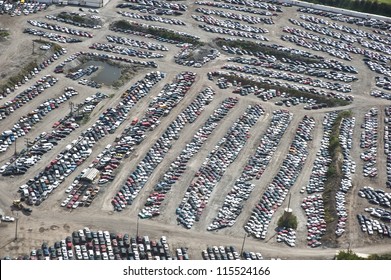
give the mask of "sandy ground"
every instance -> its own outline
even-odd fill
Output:
[[[186,172],[174,186],[163,206],[161,215],[151,220],[141,220],[139,224],[140,233],[155,238],[166,234],[172,247],[188,246],[191,259],[201,259],[201,250],[211,245],[232,245],[239,249],[242,244],[244,233],[243,225],[247,222],[253,208],[277,172],[286,155],[298,124],[305,114],[313,116],[316,122],[309,148],[309,154],[298,180],[292,188],[291,206],[299,221],[296,248],[289,248],[285,245],[276,243],[273,228],[287,202],[282,205],[274,216],[265,242],[250,238],[246,239],[245,250],[260,251],[266,258],[277,257],[291,259],[331,259],[336,252],[336,248],[323,248],[311,249],[306,246],[306,217],[300,206],[303,196],[299,191],[308,181],[322,134],[322,120],[325,112],[350,108],[356,118],[352,155],[357,164],[353,190],[349,194],[349,219],[347,232],[339,241],[340,248],[346,249],[349,242],[353,250],[364,253],[377,253],[391,251],[390,239],[381,239],[375,236],[370,237],[360,231],[355,215],[362,212],[368,203],[357,196],[358,189],[366,185],[385,189],[385,174],[386,161],[383,148],[384,117],[383,110],[390,102],[369,97],[369,93],[374,85],[374,73],[369,71],[359,55],[351,55],[354,59],[346,64],[355,66],[359,71],[359,81],[352,84],[355,102],[343,108],[330,108],[314,111],[304,111],[301,106],[288,108],[295,115],[261,180],[255,182],[256,186],[246,204],[234,227],[207,233],[206,228],[216,215],[227,194],[240,174],[244,165],[255,149],[270,120],[272,112],[279,107],[272,102],[263,102],[253,96],[240,97],[240,101],[209,138],[197,155],[190,160]],[[180,50],[173,45],[167,44],[169,52],[161,52],[166,56],[155,61],[159,64],[158,70],[167,73],[167,77],[154,87],[149,96],[144,98],[130,111],[128,120],[142,116],[147,109],[149,101],[160,92],[164,84],[171,82],[180,71],[194,71],[198,77],[184,100],[165,117],[158,128],[148,133],[148,137],[129,158],[124,160],[114,181],[95,199],[90,207],[68,211],[60,207],[60,203],[66,196],[64,191],[78,174],[109,144],[125,129],[127,122],[123,123],[114,134],[106,137],[94,146],[92,155],[55,190],[51,196],[38,207],[34,207],[32,215],[28,217],[19,212],[18,239],[14,241],[16,224],[0,224],[0,256],[17,256],[41,245],[43,241],[53,242],[63,239],[73,231],[87,226],[94,230],[103,229],[118,232],[136,233],[137,214],[154,186],[212,111],[228,96],[234,96],[232,89],[222,90],[206,78],[206,72],[220,69],[231,55],[222,53],[220,57],[201,68],[191,68],[175,64],[172,57]],[[265,113],[251,131],[251,135],[235,162],[231,165],[215,188],[199,221],[189,231],[177,225],[175,211],[192,179],[207,155],[249,104],[261,103]],[[165,129],[205,86],[210,86],[217,92],[214,100],[207,106],[195,123],[189,124],[183,129],[179,138],[153,173],[132,205],[120,213],[114,213],[110,202],[124,180],[134,169]],[[108,30],[108,25],[112,20],[122,18],[117,15],[115,7],[120,1],[112,1],[99,12],[104,22],[102,30],[93,30],[94,38],[84,39],[81,43],[64,45],[69,52],[40,73],[16,92],[20,92],[45,74],[51,74],[60,79],[58,83],[16,111],[4,121],[0,121],[0,132],[8,129],[23,115],[34,109],[47,98],[59,95],[67,85],[75,87],[79,92],[71,101],[78,104],[97,90],[76,83],[59,74],[54,74],[53,69],[71,54],[80,51],[88,51],[88,46],[95,42],[106,42],[105,35],[115,33]],[[77,138],[83,130],[92,125],[105,109],[116,105],[122,93],[152,69],[144,69],[118,90],[107,87],[98,90],[114,97],[106,100],[95,109],[90,120],[62,141],[52,150],[44,155],[41,161],[24,175],[12,178],[0,176],[0,207],[6,215],[17,215],[9,210],[13,199],[18,199],[17,188],[34,176],[71,141]],[[31,58],[31,40],[38,38],[21,33],[28,26],[27,19],[45,20],[45,15],[61,11],[77,11],[75,7],[53,7],[44,12],[25,17],[0,16],[1,27],[9,27],[12,34],[7,42],[1,43],[0,69],[10,69],[0,73],[4,79],[17,70],[15,65],[21,65]],[[379,108],[378,177],[372,180],[362,176],[362,162],[359,157],[362,151],[359,146],[360,127],[365,113],[373,106]],[[196,7],[192,1],[186,1],[190,8],[181,18],[188,26],[176,26],[153,22],[148,23],[195,34],[206,42],[216,37],[225,37],[220,34],[207,33],[198,28],[198,23],[191,19],[192,12]],[[299,18],[295,8],[284,8],[284,13],[275,18],[276,25],[259,25],[271,31],[266,35],[271,43],[284,44],[291,47],[309,51],[278,39],[284,26],[289,25],[288,17]],[[69,103],[64,103],[61,108],[50,114],[26,136],[17,140],[17,151],[22,149],[26,137],[32,139],[44,131],[50,131],[54,121],[69,113]],[[10,148],[0,156],[0,166],[9,160],[15,150]],[[10,95],[0,101],[0,105],[14,97]],[[327,54],[313,51],[318,54],[330,58]],[[144,38],[133,36],[138,40],[149,41]],[[117,36],[128,37],[117,32]]]

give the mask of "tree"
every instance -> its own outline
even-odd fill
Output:
[[[285,212],[280,218],[278,221],[278,227],[280,227],[291,228],[296,229],[298,224],[297,219],[297,217],[290,212]]]

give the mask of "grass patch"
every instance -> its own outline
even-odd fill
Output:
[[[102,24],[101,20],[88,17],[84,16],[80,16],[79,14],[73,14],[66,12],[62,12],[57,15],[57,18],[61,18],[62,19],[66,22],[70,22],[79,23],[80,25],[92,27],[95,26],[100,25]]]
[[[37,43],[39,43],[45,45],[51,45],[51,49],[53,52],[57,52],[62,50],[62,46],[56,43],[53,43],[53,42],[41,39],[34,39],[33,41]]]
[[[143,68],[138,67],[140,66],[135,65],[133,66],[122,66],[121,69],[121,75],[118,80],[112,83],[112,87],[115,89],[119,89],[121,87],[136,75],[137,72]],[[114,95],[115,94],[111,94],[108,98],[112,98]]]
[[[381,254],[380,255],[376,254],[369,255],[368,258],[366,258],[359,256],[351,250],[347,249],[349,250],[343,251],[339,251],[335,258],[337,260],[391,260],[391,253]]]
[[[24,66],[18,73],[10,77],[5,81],[0,84],[0,91],[4,91],[8,88],[12,88],[24,79],[24,77],[29,75],[31,73],[30,72],[34,70],[34,68],[38,67],[38,63],[36,61],[32,61]]]
[[[112,23],[110,27],[114,29],[128,31],[140,32],[148,34],[170,40],[173,40],[179,43],[187,43],[195,45],[203,45],[204,43],[195,38],[188,36],[180,34],[168,29],[155,27],[148,27],[144,26],[124,20],[120,20]]]
[[[10,32],[6,30],[0,30],[0,38],[5,38],[9,36],[10,34]]]
[[[328,168],[326,175],[326,180],[324,186],[324,191],[322,197],[324,202],[325,218],[327,225],[325,237],[324,239],[335,243],[336,239],[334,232],[335,227],[338,220],[337,212],[335,202],[335,195],[338,189],[343,176],[342,173],[342,159],[343,161],[342,149],[339,143],[340,126],[342,119],[351,117],[353,112],[349,111],[343,111],[339,112],[337,117],[332,127],[329,146],[329,151],[332,161]]]
[[[263,54],[275,56],[277,59],[286,58],[293,60],[298,61],[309,63],[318,63],[322,62],[322,59],[315,57],[307,57],[298,55],[285,51],[276,49],[272,47],[267,45],[245,40],[228,40],[220,38],[216,38],[215,42],[221,49],[223,45],[230,47],[239,48],[243,50],[249,51],[253,53],[262,52]]]
[[[0,85],[0,91],[4,92],[7,88],[12,88],[16,85],[23,80],[24,80],[25,76],[29,76],[32,71],[36,68],[37,68],[39,64],[37,61],[42,59],[43,55],[40,55],[40,57],[35,59],[32,61],[23,66],[23,68],[19,70],[19,72],[13,75],[6,80],[1,82]],[[50,51],[53,53],[60,51],[63,48],[59,44],[44,40],[36,39],[35,38],[34,42],[41,44],[46,44],[51,45],[51,47]]]
[[[84,114],[81,118],[81,119],[75,121],[77,121],[79,125],[83,125],[87,123],[90,119],[90,114]]]
[[[325,103],[328,107],[345,106],[351,103],[341,99],[333,98],[329,98],[315,94],[305,92],[293,89],[286,88],[281,86],[272,85],[265,83],[254,81],[233,75],[227,74],[219,74],[218,77],[223,77],[232,83],[236,82],[240,82],[242,86],[247,85],[256,86],[261,88],[270,89],[275,89],[281,92],[286,92],[292,97],[302,97],[315,100],[319,103]]]

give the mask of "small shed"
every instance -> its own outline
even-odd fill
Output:
[[[100,171],[95,168],[88,168],[84,173],[80,179],[89,182],[93,182],[95,180],[99,173],[99,172]]]

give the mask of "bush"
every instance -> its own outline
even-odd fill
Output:
[[[10,32],[5,30],[0,30],[0,38],[4,38],[10,35]]]
[[[391,260],[391,255],[390,253],[381,255],[375,254],[369,255],[368,258],[364,258],[359,256],[351,250],[346,250],[348,251],[339,251],[335,258],[337,260]]]
[[[339,251],[335,259],[338,260],[362,260],[365,258],[360,257],[352,251],[350,250],[346,250],[348,251]]]
[[[298,224],[297,219],[297,217],[291,213],[285,212],[280,218],[278,221],[278,227],[284,228],[283,227],[287,228],[291,228],[296,229]]]
[[[195,45],[202,45],[204,44],[197,39],[184,35],[178,34],[174,31],[163,28],[147,27],[137,24],[129,22],[125,20],[120,20],[112,23],[111,28],[123,30],[128,30],[136,32],[140,32],[163,38],[165,39],[172,40],[182,43],[189,43]]]

